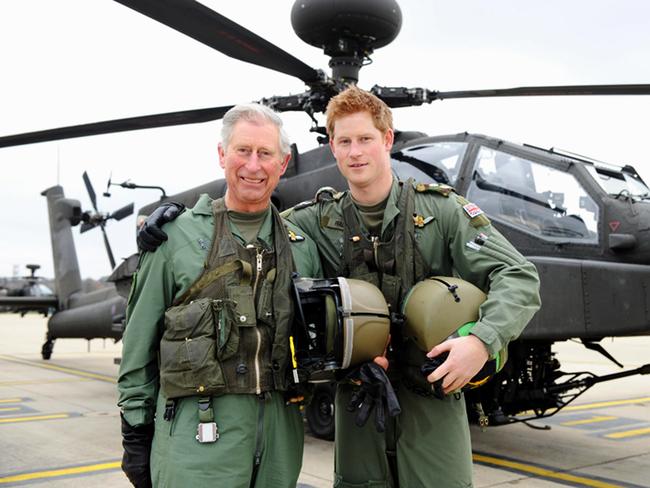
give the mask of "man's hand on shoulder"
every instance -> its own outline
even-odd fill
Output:
[[[138,231],[136,239],[138,247],[141,251],[154,252],[168,238],[167,234],[161,229],[163,225],[176,219],[185,209],[184,205],[174,202],[166,202],[161,205],[152,212],[145,221]]]

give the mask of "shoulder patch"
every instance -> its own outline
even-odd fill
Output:
[[[344,230],[344,222],[341,220],[335,218],[331,218],[331,217],[327,215],[323,215],[320,220],[320,224],[321,228],[329,228],[337,230]]]
[[[457,202],[461,205],[465,215],[470,219],[470,224],[475,227],[480,227],[489,225],[490,221],[483,211],[475,204],[470,202],[463,197],[459,195],[457,198]]]
[[[454,191],[454,188],[448,185],[440,183],[431,183],[429,184],[420,182],[420,183],[415,184],[415,191],[420,193],[429,192],[435,192],[444,196],[444,197],[448,197],[450,193]]]

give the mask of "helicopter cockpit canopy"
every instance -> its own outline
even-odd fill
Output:
[[[607,194],[618,197],[622,196],[631,198],[636,201],[643,200],[650,200],[650,190],[636,173],[633,174],[619,168],[595,164],[587,166],[587,169],[596,181]]]
[[[547,239],[578,240],[584,243],[597,243],[600,213],[597,204],[573,174],[525,158],[519,157],[482,146],[477,158],[473,176],[467,194],[468,198],[493,217],[500,218],[521,229]]]
[[[399,151],[392,153],[392,169],[403,180],[411,178],[417,181],[443,183],[455,187],[468,144],[464,142],[450,142],[429,143],[411,146]]]

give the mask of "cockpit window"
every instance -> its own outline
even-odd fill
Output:
[[[613,167],[611,168],[599,167],[588,165],[587,168],[594,178],[607,193],[614,196],[624,196],[632,198],[636,200],[650,199],[650,189],[639,179],[630,174]]]
[[[455,142],[435,142],[409,147],[392,154],[392,167],[394,172],[400,179],[405,180],[411,177],[420,182],[431,183],[436,182],[455,186],[461,164],[467,147],[467,143]]]
[[[598,243],[598,233],[599,207],[572,174],[502,152],[483,147],[479,152],[468,193],[468,199],[482,208],[488,215],[505,221],[512,225],[550,240],[574,241]]]

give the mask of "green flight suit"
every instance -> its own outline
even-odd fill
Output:
[[[151,466],[153,486],[160,487],[205,486],[249,488],[255,452],[261,447],[262,455],[255,487],[294,487],[301,468],[303,448],[303,426],[298,406],[286,406],[283,392],[273,391],[259,397],[253,394],[227,394],[212,398],[212,406],[220,437],[215,443],[200,444],[196,439],[198,420],[198,396],[180,398],[177,402],[175,415],[171,422],[163,419],[166,400],[159,391],[159,346],[164,328],[164,311],[198,278],[210,250],[214,223],[210,198],[203,194],[194,208],[183,213],[179,218],[164,227],[169,239],[154,253],[145,253],[134,279],[127,309],[127,325],[123,339],[123,352],[118,383],[119,405],[127,422],[133,426],[155,422],[155,433],[152,447]],[[318,277],[322,274],[316,248],[309,238],[301,239],[301,231],[287,223],[287,228],[273,229],[273,220],[270,209],[257,237],[272,249],[274,232],[296,232],[289,240],[297,271],[304,276]],[[237,228],[230,222],[230,228],[235,238],[245,244]]]
[[[444,488],[472,486],[472,463],[470,438],[463,394],[449,395],[441,401],[432,396],[419,396],[398,380],[394,382],[402,410],[401,414],[387,425],[386,434],[378,434],[371,420],[361,429],[354,424],[354,415],[345,410],[351,396],[351,386],[339,384],[336,402],[335,487],[347,488],[358,487]],[[480,317],[471,333],[483,340],[491,357],[519,335],[540,305],[538,276],[535,267],[518,253],[487,219],[448,187],[433,185],[420,185],[414,193],[414,215],[405,217],[413,218],[415,244],[428,269],[426,275],[459,276],[488,293],[488,298],[480,308]],[[301,205],[284,213],[284,217],[298,226],[317,243],[326,278],[345,270],[347,263],[343,263],[345,226],[344,209],[350,193],[345,193],[328,200]],[[398,181],[394,181],[385,208],[380,241],[393,232],[399,212],[398,203],[403,187]],[[386,453],[387,445],[395,448],[399,486],[394,482]],[[479,246],[473,241],[478,238],[485,244]],[[364,229],[358,210],[352,206]]]

